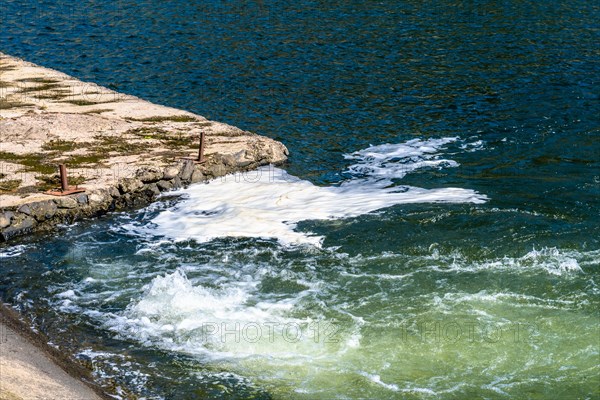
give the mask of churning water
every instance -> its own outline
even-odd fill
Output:
[[[292,150],[289,164],[226,177],[173,192],[143,210],[115,214],[62,229],[56,238],[36,237],[0,247],[0,294],[60,346],[91,366],[102,384],[149,398],[373,399],[378,398],[599,398],[600,224],[598,220],[600,185],[598,6],[595,2],[439,3],[426,6],[416,1],[276,2],[43,1],[34,3],[8,0],[0,3],[2,51],[163,104],[185,108],[283,141]]]

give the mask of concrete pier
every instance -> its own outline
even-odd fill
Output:
[[[287,159],[288,149],[279,142],[226,124],[213,121],[192,113],[159,105],[88,82],[83,82],[60,72],[46,68],[0,53],[0,242],[32,232],[51,229],[56,225],[96,216],[114,210],[141,207],[151,202],[162,192],[236,172],[250,170],[265,164],[280,164]],[[59,166],[65,165],[70,189],[85,189],[72,194],[61,193]],[[197,162],[202,135],[204,139],[202,163]]]

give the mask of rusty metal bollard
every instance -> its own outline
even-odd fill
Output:
[[[200,140],[198,156],[197,162],[200,163],[206,162],[205,161],[204,155],[205,139],[205,133],[202,131],[200,134]]]
[[[61,191],[67,191],[69,187],[68,182],[66,167],[64,164],[60,164],[59,167],[59,172],[61,184]]]
[[[59,164],[59,174],[60,178],[61,186],[60,190],[51,190],[44,192],[47,194],[57,196],[63,196],[72,194],[76,193],[85,192],[85,188],[79,187],[78,186],[74,187],[70,187],[68,184],[68,180],[66,166],[65,164]]]
[[[194,158],[190,157],[183,157],[184,160],[191,160],[196,164],[200,164],[206,162],[205,155],[204,157],[205,139],[205,134],[202,130],[202,132],[200,132],[200,136],[198,152],[198,156]]]

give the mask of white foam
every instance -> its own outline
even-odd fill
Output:
[[[353,160],[357,163],[349,167],[348,170],[353,173],[366,175],[371,177],[400,178],[417,169],[427,167],[456,167],[460,164],[452,160],[444,159],[440,159],[437,153],[444,145],[454,142],[459,139],[455,137],[451,138],[431,139],[427,140],[415,139],[399,144],[385,144],[374,146],[346,155],[345,158]]]
[[[370,374],[366,372],[362,371],[359,374],[365,377],[370,381],[385,388],[395,392],[399,391],[401,389],[395,384],[389,384],[382,381],[380,376],[376,374]]]
[[[133,338],[149,345],[156,345],[162,348],[203,356],[212,359],[225,359],[266,356],[292,360],[318,358],[327,352],[323,336],[316,336],[315,321],[308,317],[298,318],[289,315],[301,295],[294,299],[278,299],[271,301],[255,298],[257,282],[231,284],[219,290],[192,283],[181,268],[172,273],[156,277],[145,288],[143,296],[132,304],[120,315],[114,315],[105,322],[107,328],[123,336]],[[327,328],[324,323],[317,327],[323,332]]]
[[[528,253],[522,258],[522,261],[525,265],[531,263],[540,267],[547,271],[549,273],[555,275],[562,275],[566,273],[581,273],[583,272],[577,260],[556,248],[544,248],[541,250],[536,250],[534,249]]]
[[[246,173],[231,175],[211,181],[208,185],[195,185],[179,192],[186,198],[175,206],[162,212],[152,220],[152,224],[139,227],[128,226],[138,232],[158,234],[177,240],[193,239],[203,242],[222,237],[276,238],[283,244],[311,244],[319,246],[324,238],[310,233],[296,231],[297,223],[306,220],[324,220],[354,217],[398,204],[421,203],[484,203],[487,197],[472,190],[459,188],[426,189],[415,187],[394,185],[392,179],[403,178],[408,172],[427,167],[441,168],[458,166],[457,162],[440,158],[437,154],[445,144],[452,142],[457,138],[424,140],[415,139],[401,144],[388,144],[376,146],[347,155],[346,158],[357,161],[346,170],[352,177],[336,186],[321,187],[287,174],[284,170],[270,166]]]
[[[560,276],[572,276],[585,273],[580,264],[584,265],[595,262],[592,260],[598,260],[599,250],[583,252],[575,250],[543,247],[539,250],[533,249],[520,257],[511,257],[505,256],[501,258],[492,259],[479,262],[474,262],[458,251],[454,251],[452,254],[441,257],[437,254],[437,250],[433,248],[431,260],[443,259],[445,262],[442,267],[438,262],[426,267],[437,272],[443,272],[447,273],[476,271],[487,270],[508,270],[523,273],[528,273],[538,270],[542,270],[550,274]]]
[[[77,297],[77,296],[74,290],[70,289],[63,292],[56,294],[56,297],[60,298],[71,299],[76,299]]]
[[[17,246],[8,247],[4,249],[0,250],[0,258],[7,258],[16,257],[22,254],[27,250],[27,246],[23,245],[15,245]]]
[[[371,374],[363,371],[359,371],[359,374],[366,378],[371,382],[391,391],[395,392],[410,393],[416,394],[433,396],[437,396],[436,392],[428,388],[410,387],[400,387],[396,384],[388,383],[384,382],[378,374]]]

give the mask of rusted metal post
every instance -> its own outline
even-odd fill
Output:
[[[61,191],[65,192],[65,191],[69,190],[68,180],[67,175],[66,168],[65,164],[60,164],[59,167],[59,171],[61,183]]]
[[[198,156],[197,162],[202,163],[205,161],[204,156],[205,138],[205,134],[202,130],[200,133],[200,140]]]
[[[186,160],[191,160],[196,164],[200,164],[205,162],[206,161],[204,153],[205,145],[205,134],[202,130],[200,133],[199,143],[198,154],[196,157],[184,157],[181,159]]]
[[[50,190],[45,192],[46,194],[56,196],[64,196],[72,194],[77,193],[85,192],[86,188],[78,187],[77,186],[73,188],[69,187],[67,173],[65,164],[59,164],[59,172],[61,185],[60,190],[58,189]]]

